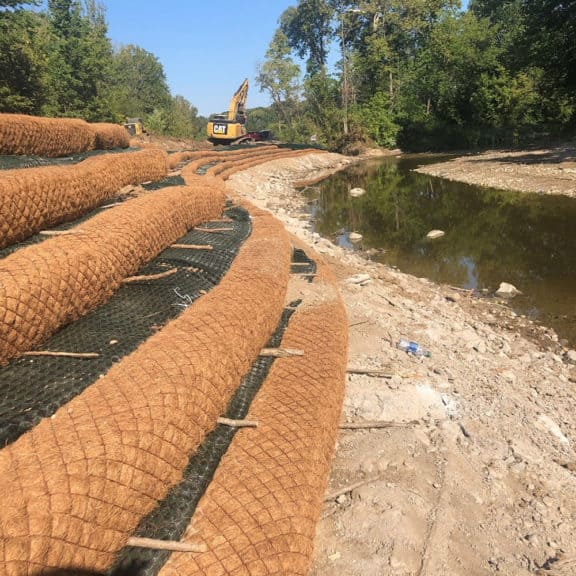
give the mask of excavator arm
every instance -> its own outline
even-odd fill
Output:
[[[248,79],[245,79],[244,81],[234,94],[230,102],[228,116],[228,120],[232,122],[237,121],[244,124],[246,120],[245,108],[248,91]]]

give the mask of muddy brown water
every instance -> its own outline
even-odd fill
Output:
[[[474,289],[489,296],[494,294],[501,281],[511,283],[523,293],[509,302],[515,311],[557,331],[573,348],[576,344],[576,200],[571,198],[506,191],[450,181],[414,172],[415,167],[445,159],[437,156],[406,156],[362,163],[339,173],[307,190],[315,231],[350,249],[367,252],[372,259],[396,267],[403,272],[459,287]],[[437,240],[426,240],[426,234],[432,230],[442,230],[446,234]],[[366,194],[357,198],[350,197],[347,191],[356,187],[365,188]],[[360,233],[364,238],[354,245],[349,238],[350,231]]]

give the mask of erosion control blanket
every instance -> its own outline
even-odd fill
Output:
[[[73,220],[117,193],[124,186],[163,178],[167,173],[167,154],[162,150],[146,150],[144,151],[102,155],[89,158],[75,165],[41,167],[0,171],[0,248],[13,244],[43,229],[64,221]]]

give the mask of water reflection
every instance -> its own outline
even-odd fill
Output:
[[[413,172],[412,168],[439,158],[407,157],[395,158],[355,166],[321,183],[318,197],[312,205],[316,231],[350,248],[347,233],[354,231],[363,235],[362,250],[380,251],[373,259],[395,266],[407,273],[466,288],[495,290],[502,281],[512,283],[525,294],[512,302],[516,309],[554,327],[560,334],[576,345],[576,199],[511,192],[457,183]],[[445,230],[445,237],[432,241],[426,240],[426,234],[433,229]],[[358,198],[349,198],[348,191],[355,187],[364,187],[368,193]]]

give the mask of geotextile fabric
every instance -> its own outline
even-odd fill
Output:
[[[87,122],[79,119],[60,118],[56,119],[15,114],[0,114],[0,154],[9,155],[35,155],[53,157],[66,155],[94,149],[96,134]]]
[[[343,398],[347,356],[347,319],[334,279],[321,263],[319,273],[291,319],[282,341],[282,347],[304,350],[304,356],[276,359],[246,418],[259,421],[259,428],[243,430],[237,433],[198,506],[182,542],[205,542],[209,551],[198,554],[172,553],[159,576],[292,575],[307,575],[312,558],[315,527],[321,508],[337,432]]]
[[[91,157],[75,165],[28,168],[0,171],[0,204],[2,208],[0,215],[0,248],[13,244],[43,229],[61,222],[74,219],[116,194],[124,186],[163,178],[167,173],[167,154],[159,150],[146,150],[144,151],[109,154]]]
[[[78,318],[104,301],[117,289],[124,278],[133,274],[145,263],[196,225],[219,216],[224,208],[224,195],[221,188],[177,186],[160,190],[123,203],[119,206],[102,212],[79,226],[74,233],[49,239],[40,244],[28,246],[4,258],[0,264],[0,366],[42,341],[62,326]]]
[[[290,262],[290,242],[281,224],[263,211],[252,211],[253,230],[221,283],[116,365],[106,375],[14,443],[0,451],[0,543],[0,564],[8,575],[32,574],[48,568],[61,569],[71,567],[101,571],[107,568],[143,516],[152,510],[174,484],[178,483],[190,456],[225,409],[232,393],[275,328],[284,305]]]

